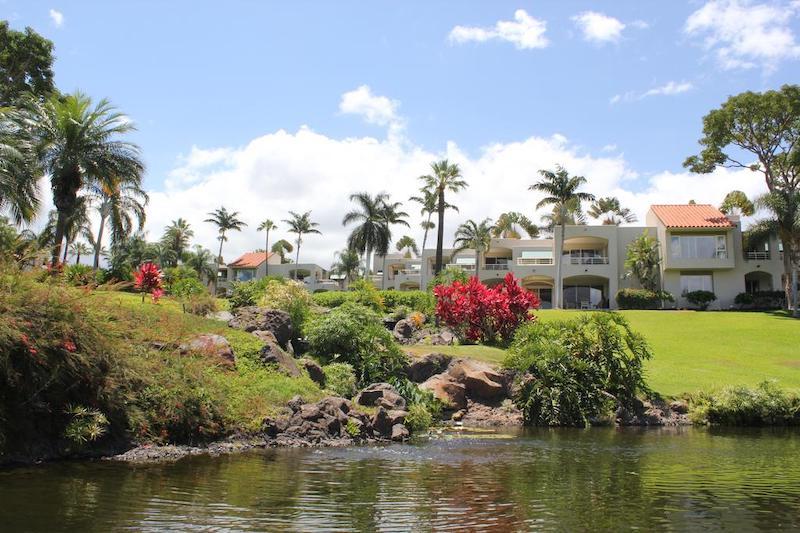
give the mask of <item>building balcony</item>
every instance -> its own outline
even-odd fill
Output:
[[[517,258],[516,265],[523,266],[548,265],[553,265],[554,263],[553,258]]]
[[[482,268],[486,270],[499,271],[505,271],[509,270],[509,265],[507,264],[487,264],[482,267]]]
[[[576,257],[564,256],[564,264],[581,265],[605,265],[609,264],[609,258],[606,256],[598,256]]]
[[[475,265],[462,264],[454,263],[449,263],[445,265],[445,268],[457,268],[466,271],[470,272],[474,272],[475,270]]]
[[[744,259],[747,261],[762,261],[771,259],[771,255],[769,251],[744,251]]]

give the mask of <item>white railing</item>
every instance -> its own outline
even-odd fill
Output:
[[[745,251],[744,256],[746,260],[770,260],[770,251]]]
[[[508,270],[508,264],[502,263],[504,264],[487,264],[482,267],[486,270],[499,270],[501,271]]]
[[[604,256],[582,257],[573,257],[565,256],[564,260],[570,264],[577,265],[601,265],[609,263],[609,258]]]
[[[536,265],[550,265],[554,264],[553,258],[517,258],[517,265],[523,266]]]
[[[398,274],[409,275],[418,275],[422,272],[418,269],[401,269],[397,271]]]
[[[445,265],[445,268],[459,268],[466,271],[474,271],[475,269],[475,265],[470,265],[454,263],[450,263]]]

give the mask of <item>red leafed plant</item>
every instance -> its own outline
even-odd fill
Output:
[[[149,293],[153,295],[154,302],[157,302],[159,297],[163,294],[162,285],[163,274],[159,268],[151,262],[144,262],[134,274],[134,287],[142,293],[142,302],[144,302],[145,294]]]
[[[512,273],[508,273],[501,284],[489,288],[473,276],[467,283],[456,281],[449,285],[440,285],[433,289],[437,300],[436,307],[437,316],[462,339],[489,344],[498,342],[509,343],[519,324],[536,318],[529,312],[540,307],[540,301],[535,294],[521,287]]]

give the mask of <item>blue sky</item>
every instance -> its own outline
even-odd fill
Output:
[[[165,220],[183,215],[199,226],[207,207],[200,197],[242,208],[256,223],[261,213],[280,220],[288,209],[319,212],[329,231],[308,258],[328,263],[331,251],[342,246],[343,231],[335,221],[347,207],[348,188],[395,191],[397,180],[407,181],[397,196],[407,196],[430,158],[446,155],[462,161],[476,187],[464,199],[469,217],[496,216],[511,200],[486,203],[486,192],[500,184],[526,199],[514,208],[531,210],[536,199],[524,190],[535,178],[536,164],[569,163],[596,185],[598,195],[619,194],[641,214],[650,200],[674,184],[686,196],[686,184],[705,183],[690,192],[699,201],[718,202],[722,190],[739,180],[756,193],[757,176],[723,175],[716,181],[686,175],[680,163],[696,150],[703,115],[733,93],[764,90],[800,80],[800,3],[795,1],[585,2],[224,2],[2,1],[0,9],[15,29],[29,25],[55,42],[56,82],[62,91],[80,89],[96,98],[108,97],[139,125],[134,140],[142,146],[148,167],[147,185],[154,193],[151,233],[158,233]],[[257,245],[257,236],[248,234],[231,240],[231,255]],[[236,195],[223,185],[234,177],[243,180]],[[298,139],[301,126],[309,127],[314,139]],[[209,228],[198,231],[198,238],[214,240]],[[307,173],[296,167],[318,158]],[[323,162],[345,168],[325,171]],[[311,190],[331,185],[327,195]],[[289,137],[282,140],[274,136],[283,129]],[[349,154],[350,159],[335,159],[338,152]]]

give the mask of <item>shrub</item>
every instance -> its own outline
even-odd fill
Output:
[[[303,327],[310,310],[312,302],[311,296],[302,283],[295,281],[278,281],[273,279],[267,282],[264,293],[261,299],[260,304],[265,307],[273,309],[278,309],[289,313],[294,331],[299,334],[303,331]]]
[[[433,290],[437,300],[436,309],[437,316],[452,329],[459,338],[491,344],[499,341],[503,343],[509,342],[520,323],[534,319],[529,310],[538,308],[540,304],[538,297],[520,286],[514,276],[509,271],[502,283],[490,288],[483,284],[474,276],[466,284],[456,281],[449,285],[440,285]]]
[[[695,423],[702,423],[737,426],[792,425],[800,425],[800,397],[782,390],[774,382],[764,381],[754,389],[740,386],[724,388],[719,394],[701,394],[692,398],[690,416]]]
[[[347,363],[332,363],[323,367],[325,379],[326,388],[339,396],[346,398],[351,398],[357,393],[357,381],[353,367]]]
[[[65,429],[64,436],[76,445],[81,446],[88,442],[94,441],[100,438],[107,432],[108,426],[108,420],[103,413],[95,409],[90,409],[83,406],[69,406],[66,412],[72,419],[67,425]]]
[[[405,420],[405,424],[411,432],[418,432],[427,430],[433,424],[433,417],[425,405],[420,403],[410,404],[407,410],[408,414]]]
[[[142,293],[142,302],[144,302],[145,294],[150,293],[156,301],[161,295],[163,274],[157,266],[151,262],[144,262],[134,274],[134,287]]]
[[[785,293],[782,291],[757,291],[759,292],[749,293],[744,292],[738,294],[735,299],[735,303],[740,306],[756,309],[780,309],[785,308]]]
[[[405,306],[398,306],[393,310],[391,314],[391,318],[398,321],[404,319],[408,316],[411,311],[409,307]]]
[[[184,265],[167,268],[163,270],[163,286],[168,293],[173,294],[175,290],[174,286],[179,283],[186,280],[197,280],[199,283],[199,277],[196,271],[189,267]]]
[[[469,281],[470,277],[463,269],[456,267],[449,267],[444,268],[429,281],[427,287],[427,291],[434,292],[435,287],[443,285],[451,285],[457,281],[465,285]]]
[[[645,289],[638,289],[626,288],[618,291],[615,297],[617,304],[620,309],[655,309],[661,306],[661,303],[665,301],[673,302],[674,300],[671,294],[665,291],[652,291]]]
[[[433,417],[437,417],[441,415],[443,404],[435,397],[431,391],[421,388],[415,383],[404,377],[395,377],[389,380],[398,392],[406,401],[407,405],[422,405],[429,414]]]
[[[353,302],[364,306],[381,313],[385,308],[383,298],[375,286],[369,281],[361,279],[353,282],[350,286],[350,290],[353,295]]]
[[[326,291],[328,292],[315,293],[312,295],[312,299],[316,305],[328,308],[334,308],[354,299],[351,293],[344,291]]]
[[[415,290],[411,291],[384,290],[378,292],[383,299],[384,304],[387,310],[390,310],[402,307],[428,315],[432,315],[434,311],[435,300],[431,293],[424,291]]]
[[[406,362],[406,357],[396,344],[391,333],[384,326],[381,319],[374,311],[358,304],[348,303],[335,309],[315,322],[309,325],[307,335],[310,351],[318,356],[323,362],[343,362],[352,364],[360,384],[367,384],[386,380],[393,376],[400,374]]]
[[[217,300],[206,292],[206,293],[189,296],[182,302],[184,311],[199,316],[205,316],[218,310]]]
[[[426,319],[425,315],[417,311],[410,313],[407,318],[411,323],[414,328],[419,329],[424,325]]]
[[[711,303],[717,299],[716,295],[710,291],[699,290],[685,293],[684,296],[690,303],[696,306],[699,310],[703,311],[707,309]]]
[[[65,267],[64,270],[64,279],[69,285],[76,286],[86,286],[94,284],[96,282],[94,272],[91,266],[80,264],[73,264]]]
[[[245,282],[233,282],[232,287],[232,292],[229,298],[229,305],[232,311],[240,307],[252,306],[256,305],[264,293],[265,287],[259,280],[252,280]]]
[[[737,294],[734,300],[735,304],[743,306],[752,305],[754,302],[754,298],[752,294],[747,292],[743,292]]]
[[[635,403],[637,392],[648,392],[643,373],[643,362],[651,357],[651,352],[643,337],[631,330],[627,321],[617,313],[580,314],[576,319],[547,322],[532,322],[520,327],[504,364],[522,376],[514,399],[528,424],[551,426],[585,426],[590,420],[604,416],[618,405],[629,407]]]
[[[208,290],[204,284],[196,277],[190,277],[181,279],[173,283],[170,290],[171,294],[180,299],[187,299],[193,296],[208,294]]]

